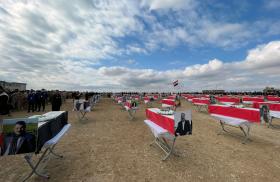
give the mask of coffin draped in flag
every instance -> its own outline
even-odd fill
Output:
[[[178,84],[178,80],[177,80],[173,82],[173,86],[176,87]]]

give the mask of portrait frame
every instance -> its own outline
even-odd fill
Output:
[[[1,145],[1,156],[14,155],[27,153],[31,153],[35,152],[37,147],[38,129],[38,118],[14,118],[12,119],[3,119],[0,124],[1,124],[1,130],[2,130],[1,134],[2,138]]]

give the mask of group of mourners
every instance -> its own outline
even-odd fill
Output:
[[[17,90],[11,91],[0,86],[0,115],[10,115],[11,111],[20,111],[27,110],[28,113],[33,112],[44,112],[46,109],[46,105],[51,104],[51,110],[54,111],[59,111],[63,102],[65,102],[65,100],[69,98],[73,98],[73,100],[78,100],[84,98],[85,100],[89,100],[93,95],[97,95],[99,93],[93,92],[87,92],[83,93],[77,92],[55,91],[48,91],[44,89],[34,91],[33,89],[29,90],[21,91]]]
[[[29,93],[27,98],[28,102],[28,112],[32,111],[33,112],[38,111],[36,112],[40,112],[42,106],[42,110],[44,113],[45,109],[46,102],[48,98],[49,97],[47,92],[43,89],[41,90],[37,90],[36,92],[33,90]],[[52,107],[52,111],[59,111],[62,104],[62,97],[59,91],[57,89],[54,94],[51,96],[50,100]]]
[[[46,108],[46,106],[50,101],[52,111],[59,111],[62,104],[62,103],[65,99],[62,95],[57,89],[54,93],[54,91],[47,91],[44,89],[35,91],[35,90],[20,91],[16,90],[10,92],[6,90],[2,87],[0,85],[0,115],[10,115],[11,111],[16,111],[24,110],[26,109],[28,113],[31,112],[44,112]]]

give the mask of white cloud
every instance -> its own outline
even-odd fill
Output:
[[[245,61],[244,63],[247,67],[255,69],[277,68],[280,67],[280,41],[273,41],[265,45],[261,45],[254,49],[249,51]]]
[[[241,46],[244,42],[248,42],[246,40],[253,36],[247,29],[247,25],[243,25],[238,23],[222,23],[216,22],[204,21],[201,25],[201,29],[197,31],[197,36],[200,37],[201,41],[203,42],[222,47],[233,47],[236,45]]]
[[[199,64],[191,66],[185,68],[184,73],[185,75],[190,77],[193,76],[202,76],[206,74],[213,73],[213,72],[215,73],[221,69],[223,65],[222,61],[215,59],[214,60],[210,60],[208,64]]]
[[[195,1],[191,0],[142,0],[142,6],[149,6],[147,7],[151,10],[166,9],[178,9],[191,8],[195,5]]]
[[[135,60],[131,59],[130,59],[126,62],[130,65],[137,65],[138,64]]]
[[[180,84],[184,84],[184,89],[191,91],[209,88],[207,89],[221,88],[229,90],[239,89],[240,90],[261,89],[268,85],[276,86],[280,84],[279,75],[280,64],[279,57],[280,59],[279,51],[280,41],[274,41],[265,45],[259,46],[249,51],[245,60],[237,62],[232,62],[228,63],[217,59],[211,60],[206,64],[199,64],[186,67],[181,70],[177,69],[173,70],[161,71],[150,69],[133,69],[118,66],[112,67],[102,67],[98,68],[88,67],[87,63],[79,62],[73,63],[72,61],[66,60],[62,61],[59,65],[50,65],[45,69],[39,67],[37,71],[29,72],[18,72],[20,68],[15,68],[17,72],[12,73],[8,72],[1,72],[1,77],[7,78],[10,76],[14,77],[19,81],[27,81],[24,79],[28,78],[29,86],[37,88],[42,88],[47,86],[50,89],[61,88],[74,90],[78,88],[81,89],[95,89],[124,90],[150,91],[161,90],[169,91],[173,89],[170,83],[174,80],[179,79]],[[263,68],[268,69],[260,69],[259,65]],[[271,72],[273,68],[274,72]]]
[[[280,7],[280,1],[278,0],[265,0],[264,3],[266,8],[271,9],[269,10],[274,9],[276,10],[277,8],[277,11]]]
[[[140,54],[147,54],[147,50],[143,48],[138,45],[128,45],[126,49],[126,53],[129,54],[137,53]]]
[[[181,84],[185,85],[185,89],[189,90],[198,90],[207,88],[211,89],[219,88],[229,90],[248,90],[261,89],[268,85],[280,85],[280,79],[274,79],[280,76],[280,53],[280,41],[274,41],[267,44],[259,46],[254,49],[248,51],[247,57],[242,61],[228,63],[217,59],[210,60],[207,64],[200,64],[189,66],[182,70],[177,70],[159,71],[148,69],[132,69],[121,67],[103,68],[101,69],[107,71],[102,73],[104,75],[116,78],[117,77],[121,86],[131,88],[140,88],[148,90],[173,90],[169,83],[176,79],[180,80]],[[260,72],[260,65],[263,69]]]
[[[247,57],[242,61],[229,63],[216,59],[211,60],[206,64],[200,64],[192,65],[180,70],[159,71],[151,69],[132,69],[122,66],[105,66],[98,68],[98,64],[106,65],[106,61],[113,59],[118,61],[118,56],[127,55],[132,58],[126,58],[128,65],[137,64],[131,54],[143,54],[147,55],[159,49],[171,49],[182,44],[189,46],[201,47],[210,45],[225,48],[240,47],[261,34],[279,35],[278,28],[279,22],[269,23],[273,26],[268,30],[260,27],[268,27],[265,21],[251,24],[244,22],[240,23],[221,21],[203,15],[197,10],[198,2],[190,0],[152,0],[134,1],[130,0],[112,1],[77,1],[32,1],[14,2],[4,1],[0,6],[0,73],[1,79],[11,81],[27,82],[29,88],[43,88],[54,89],[58,88],[75,90],[76,89],[94,89],[98,88],[113,89],[119,88],[124,90],[131,89],[167,89],[169,83],[176,79],[188,83],[188,89],[199,89],[205,87],[213,87],[218,83],[224,88],[263,88],[267,83],[279,85],[279,79],[275,79],[279,74],[280,42],[276,41],[258,47],[249,51]],[[132,42],[126,42],[126,37],[133,37]],[[170,16],[169,11],[175,13]],[[221,83],[221,79],[226,81]]]

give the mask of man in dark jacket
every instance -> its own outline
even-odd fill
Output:
[[[47,92],[44,90],[46,89],[42,89],[41,94],[41,98],[40,96],[42,108],[43,113],[45,110],[45,106],[48,96]]]
[[[180,136],[188,134],[191,135],[192,133],[192,121],[186,120],[185,117],[185,113],[181,113],[181,119],[177,126],[175,133],[175,136]]]
[[[32,89],[28,95],[28,99],[27,97],[28,103],[28,111],[29,113],[31,109],[33,113],[34,112],[35,106],[35,100],[36,100],[34,91]]]
[[[36,145],[35,136],[32,134],[26,132],[26,123],[23,121],[19,121],[15,124],[14,131],[12,134],[8,134],[4,139],[4,143],[2,153],[2,155],[12,155],[26,153],[34,152],[36,147]]]
[[[56,90],[56,92],[52,97],[51,101],[52,107],[52,111],[60,111],[60,108],[62,104],[62,99],[60,94],[58,90]]]
[[[9,95],[5,92],[4,88],[0,86],[0,115],[3,115],[10,114],[10,107],[8,103],[9,99]]]
[[[40,112],[41,108],[41,91],[39,90],[37,90],[35,94],[35,111]]]

